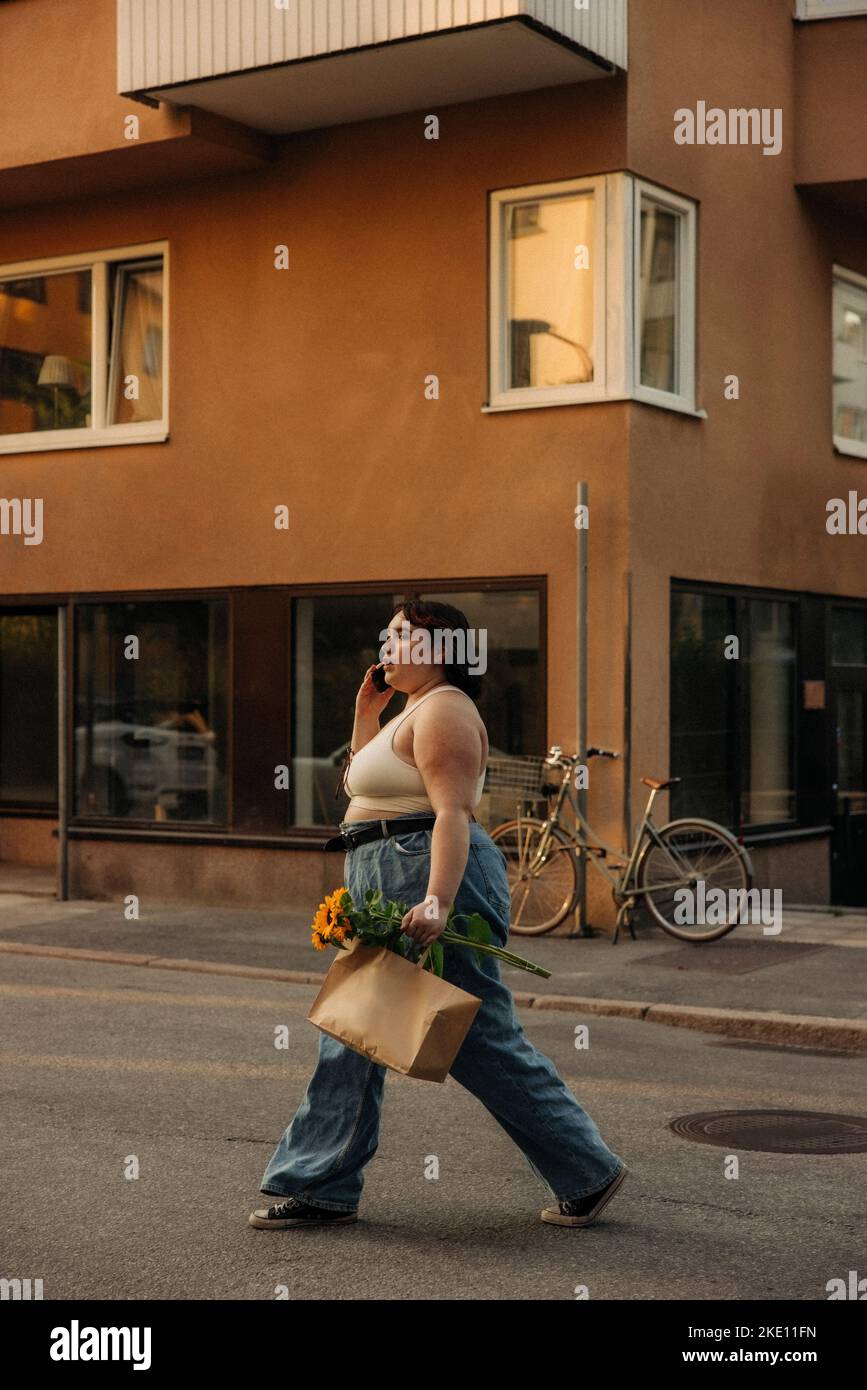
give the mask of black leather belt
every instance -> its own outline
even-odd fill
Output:
[[[436,821],[436,815],[432,813],[423,813],[417,816],[380,820],[373,824],[357,830],[350,829],[327,840],[323,847],[325,851],[349,851],[365,843],[396,835],[431,829]]]

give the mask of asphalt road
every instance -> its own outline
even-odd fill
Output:
[[[552,1228],[538,1219],[548,1195],[492,1116],[451,1079],[442,1086],[388,1074],[379,1151],[369,1166],[357,1225],[263,1233],[246,1225],[266,1162],[299,1102],[315,1059],[318,1033],[306,1019],[313,986],[7,954],[0,958],[2,1128],[0,1132],[0,1276],[43,1279],[44,1299],[274,1299],[285,1285],[290,1299],[572,1300],[582,1284],[593,1299],[825,1300],[827,1280],[867,1269],[867,1155],[801,1156],[741,1152],[739,1178],[724,1176],[725,1150],[678,1139],[667,1126],[674,1117],[708,1109],[796,1108],[863,1113],[867,1057],[743,1043],[606,1016],[589,1018],[591,1048],[577,1052],[571,1013],[522,1011],[527,1035],[549,1055],[632,1173],[597,1225],[586,1230]],[[288,1026],[290,1049],[275,1051],[274,1028]],[[431,1153],[439,1158],[439,1179],[423,1176]],[[123,1176],[132,1155],[140,1165],[138,1178]]]

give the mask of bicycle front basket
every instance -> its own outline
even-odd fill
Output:
[[[554,775],[551,770],[545,768],[544,759],[536,755],[498,757],[490,759],[487,766],[487,774],[484,788],[485,792],[511,792],[520,793],[526,796],[542,796],[542,786]]]

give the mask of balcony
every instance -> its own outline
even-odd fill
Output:
[[[511,93],[602,78],[627,67],[627,0],[587,0],[586,9],[574,0],[282,0],[162,0],[118,0],[118,91],[129,98],[196,107],[239,124],[272,134],[324,127]]]
[[[146,187],[257,170],[269,162],[273,142],[260,132],[242,129],[202,111],[165,106],[157,110],[133,106],[116,94],[116,12],[109,0],[28,0],[24,3],[0,3],[0,216],[7,209],[92,197],[104,197]],[[127,136],[126,126],[131,112],[139,120],[134,139]]]
[[[836,0],[820,6],[813,0],[805,0],[799,17],[805,21],[825,19],[829,22],[802,22],[795,25],[795,90],[794,113],[796,160],[796,183],[803,192],[840,210],[867,217],[867,104],[864,100],[864,73],[867,66],[867,5]]]

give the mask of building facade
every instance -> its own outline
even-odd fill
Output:
[[[481,706],[496,756],[575,747],[578,676],[576,527],[587,527],[589,741],[624,753],[621,762],[591,764],[588,811],[595,827],[619,844],[644,807],[643,775],[681,777],[659,809],[714,818],[744,837],[761,886],[781,887],[788,903],[867,902],[867,237],[867,5],[845,0],[405,0],[65,0],[59,27],[56,0],[0,3],[0,732],[0,864],[56,864],[61,820],[72,896],[259,903],[311,902],[332,885],[336,862],[320,848],[343,803],[334,796],[358,683],[396,601],[413,594],[451,599],[487,634],[487,690]],[[590,897],[593,922],[614,920],[603,894]],[[492,824],[505,809],[491,792],[479,812]],[[576,513],[578,484],[587,484],[589,514]]]

